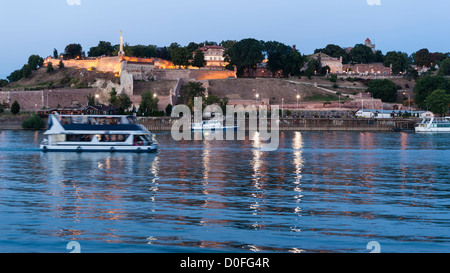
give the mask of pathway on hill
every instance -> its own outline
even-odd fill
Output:
[[[325,88],[323,86],[332,87],[332,85],[325,84],[317,84],[317,86],[314,85],[316,84],[305,82],[301,82],[289,80],[285,80],[288,82],[295,84],[301,84],[315,87],[316,88],[332,94],[335,95],[336,95],[336,90],[333,90]],[[341,88],[360,89],[364,89],[366,88],[358,87],[354,87],[346,86],[342,87],[341,85]],[[350,94],[344,94],[347,96],[352,99],[356,98],[355,97],[354,95]],[[320,86],[318,85],[322,85]]]

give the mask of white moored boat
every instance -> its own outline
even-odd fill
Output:
[[[42,151],[69,151],[86,152],[90,151],[129,152],[155,152],[157,149],[157,144],[153,136],[143,125],[137,124],[136,117],[132,116],[106,115],[49,115],[48,130],[44,133],[47,137],[42,142],[40,146]]]
[[[415,132],[450,132],[450,117],[439,118],[432,116],[430,117],[424,117],[421,122],[416,125],[415,128]]]
[[[194,131],[201,131],[205,130],[212,131],[233,130],[235,130],[239,127],[235,126],[225,126],[218,120],[213,120],[215,119],[211,120],[205,120],[201,122],[196,123],[192,123],[191,128]]]

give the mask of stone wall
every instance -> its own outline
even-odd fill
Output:
[[[89,94],[94,95],[100,90],[93,88],[89,88],[85,89],[65,89],[51,90],[29,91],[0,91],[0,101],[6,103],[10,106],[16,99],[21,106],[21,110],[32,111],[38,110],[43,108],[55,108],[59,105],[62,107],[71,106],[74,104],[80,104],[81,106],[85,106],[87,102],[87,97]]]
[[[153,75],[158,79],[163,79],[176,80],[180,78],[187,79],[197,80],[218,79],[225,79],[229,77],[236,78],[236,71],[225,70],[193,69],[153,69]]]
[[[83,69],[89,69],[93,68],[99,71],[106,72],[120,73],[122,69],[122,60],[118,57],[105,57],[99,58],[78,60],[74,59],[68,60],[62,60],[65,67],[73,67]],[[48,57],[44,62],[45,66],[46,65],[51,62],[54,67],[58,66],[61,60]]]

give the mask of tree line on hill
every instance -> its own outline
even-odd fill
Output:
[[[191,42],[184,47],[177,43],[172,43],[168,46],[159,47],[155,45],[124,45],[125,55],[130,56],[148,58],[154,57],[172,61],[174,65],[186,67],[190,65],[202,68],[206,64],[203,52],[198,49],[206,45],[220,45],[226,49],[224,55],[225,61],[229,63],[226,68],[232,70],[236,68],[238,77],[253,77],[259,64],[267,59],[266,68],[274,75],[281,75],[285,77],[305,75],[309,76],[316,75],[323,75],[327,73],[328,67],[323,67],[319,60],[300,53],[297,49],[277,41],[265,41],[249,38],[238,41],[234,40],[228,40],[220,42],[207,41],[199,43]],[[450,53],[431,52],[427,49],[421,49],[409,55],[400,51],[390,51],[384,54],[379,50],[373,53],[372,49],[362,44],[357,44],[349,51],[337,45],[329,44],[324,48],[317,48],[313,53],[323,53],[336,58],[342,57],[344,63],[362,63],[381,62],[387,67],[391,65],[393,74],[405,73],[410,76],[417,77],[417,71],[410,66],[429,67],[431,72],[417,79],[414,102],[424,110],[427,106],[427,97],[437,90],[444,90],[446,95],[450,93],[450,85],[444,76],[450,76]],[[14,70],[6,79],[0,79],[0,87],[4,87],[11,83],[31,76],[32,72],[43,66],[43,58],[37,55],[31,55],[21,69]],[[119,49],[119,45],[113,45],[109,42],[101,41],[97,45],[90,48],[87,53],[88,57],[111,56],[117,56]],[[86,55],[81,45],[73,42],[65,47],[63,54],[59,55],[57,49],[53,49],[53,58],[71,59],[84,58]],[[395,101],[392,84],[385,83],[381,85],[375,81],[371,90],[376,98],[381,98],[385,101]],[[53,65],[46,69],[50,74],[53,70]],[[432,76],[438,66],[437,76]],[[62,60],[59,68],[65,67]],[[444,103],[446,98],[441,98]],[[432,100],[428,99],[428,103]]]
[[[220,45],[226,49],[224,55],[225,61],[229,63],[226,68],[232,70],[236,67],[238,77],[252,77],[257,67],[263,60],[267,59],[266,67],[274,77],[276,73],[283,76],[312,75],[316,74],[321,75],[326,74],[328,67],[322,67],[320,61],[302,54],[292,47],[277,41],[265,41],[248,38],[239,41],[233,40],[228,40],[220,42],[207,41],[199,43],[190,42],[186,47],[174,42],[168,46],[160,47],[153,45],[124,45],[125,56],[130,56],[146,58],[154,57],[172,61],[174,65],[186,67],[190,65],[197,67],[203,67],[206,63],[203,52],[198,49],[205,45]],[[316,49],[313,53],[323,53],[336,58],[342,57],[344,64],[351,63],[362,63],[381,62],[387,67],[391,65],[393,74],[397,74],[405,72],[414,76],[418,72],[410,66],[414,64],[420,67],[429,67],[434,71],[436,64],[440,67],[439,74],[443,76],[450,75],[450,53],[431,52],[427,49],[422,49],[410,55],[400,51],[389,51],[385,55],[379,50],[375,52],[370,48],[362,44],[357,44],[349,51],[337,45],[330,44],[323,48]],[[37,55],[31,55],[27,63],[20,69],[13,71],[7,78],[8,82],[14,82],[30,76],[32,72],[43,65],[43,58]],[[119,49],[119,45],[113,45],[109,42],[100,41],[97,46],[91,47],[88,51],[87,57],[117,56]],[[81,45],[77,43],[73,43],[66,46],[63,54],[59,55],[57,49],[53,49],[53,57],[67,59],[84,58],[86,55]],[[0,87],[9,84],[4,80],[0,80]],[[65,65],[60,61],[60,67]]]

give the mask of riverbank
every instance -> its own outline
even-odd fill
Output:
[[[6,115],[2,115],[4,116],[0,116],[0,130],[19,130],[23,129],[22,126],[23,121],[30,116],[26,115],[20,115],[16,116]]]
[[[278,125],[280,131],[385,131],[414,130],[415,124],[420,120],[411,118],[409,119],[400,118],[382,119],[350,118],[281,118]],[[138,117],[138,123],[144,125],[149,131],[170,131],[173,125],[179,118],[165,117]],[[29,115],[24,115],[20,116],[0,116],[0,130],[21,130],[23,122]],[[246,130],[253,129],[249,127],[249,120],[245,119]],[[267,118],[267,127],[270,131],[271,125],[271,120]],[[47,119],[44,119],[45,127],[41,129],[45,130],[47,126]]]
[[[290,117],[288,118],[280,118],[278,125],[280,131],[387,131],[410,130],[414,130],[415,125],[420,119],[408,118],[373,119],[363,118],[296,118]],[[178,118],[164,117],[138,117],[138,123],[143,124],[149,131],[170,131],[173,125]],[[249,128],[249,120],[245,119],[245,129],[247,130],[256,128]],[[267,127],[270,131],[271,125],[271,120],[267,118]]]

